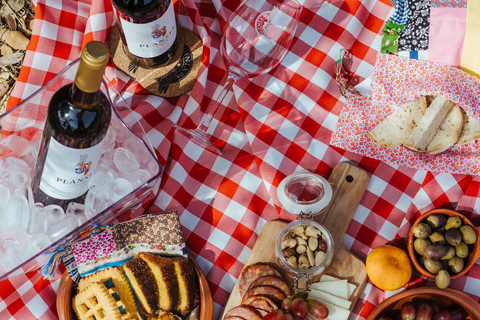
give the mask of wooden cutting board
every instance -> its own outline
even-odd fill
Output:
[[[335,252],[333,260],[324,273],[346,280],[358,286],[350,299],[352,303],[351,310],[355,307],[355,303],[363,289],[367,279],[365,263],[345,248],[343,241],[344,235],[369,183],[369,176],[364,170],[346,162],[342,162],[335,167],[328,179],[333,189],[333,195],[331,203],[323,213],[316,216],[314,220],[326,227],[330,232],[334,240],[335,246]],[[292,287],[293,277],[278,265],[275,250],[276,241],[281,231],[288,223],[281,220],[274,220],[265,225],[258,238],[247,261],[245,266],[258,262],[268,263],[277,267],[286,282]],[[224,314],[232,308],[241,304],[241,298],[237,282],[234,287],[224,310]],[[320,275],[315,278],[314,282],[319,281]]]

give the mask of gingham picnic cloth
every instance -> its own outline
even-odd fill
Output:
[[[335,165],[342,161],[351,161],[369,172],[371,179],[368,189],[349,226],[344,241],[350,250],[364,259],[372,248],[391,242],[401,245],[411,225],[420,214],[435,207],[457,208],[474,217],[480,205],[480,181],[478,177],[433,173],[395,166],[353,154],[329,145],[331,135],[344,104],[333,76],[335,60],[340,59],[340,49],[345,48],[353,54],[354,62],[350,69],[357,71],[353,78],[359,81],[372,73],[376,54],[380,48],[382,27],[393,6],[387,0],[334,0],[323,2],[306,0],[295,40],[289,53],[279,67],[266,75],[238,81],[225,101],[226,107],[212,123],[213,142],[223,151],[223,156],[217,156],[197,146],[175,132],[173,123],[192,128],[199,122],[207,105],[219,92],[226,74],[219,52],[220,37],[223,24],[241,1],[180,0],[174,4],[179,23],[201,36],[204,46],[203,59],[196,83],[191,93],[172,99],[164,99],[150,95],[134,81],[111,66],[106,72],[138,115],[165,169],[156,201],[148,211],[177,210],[189,253],[193,256],[207,277],[214,300],[214,319],[218,318],[262,228],[268,221],[279,218],[293,220],[292,216],[282,209],[276,197],[276,188],[284,177],[294,172],[306,169],[327,177]],[[9,104],[14,105],[45,83],[70,62],[78,57],[82,45],[92,39],[105,41],[114,22],[111,6],[107,0],[81,1],[41,0],[37,4],[34,31],[19,79]],[[56,292],[64,268],[60,267],[53,282],[45,280],[35,271],[0,282],[0,319],[57,319]],[[349,319],[364,319],[388,294],[367,283]],[[480,296],[480,271],[478,263],[467,275],[451,283],[451,287],[465,291],[478,300]],[[412,285],[425,285],[426,281],[413,276]]]

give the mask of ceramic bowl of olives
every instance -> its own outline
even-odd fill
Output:
[[[463,215],[455,211],[446,209],[434,209],[420,216],[413,225],[410,231],[408,241],[408,252],[414,266],[421,274],[431,279],[435,279],[438,287],[443,288],[448,287],[450,280],[458,278],[468,272],[480,256],[480,246],[477,245],[480,229],[473,225],[471,221]]]

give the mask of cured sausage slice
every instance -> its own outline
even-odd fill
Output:
[[[275,276],[281,278],[280,273],[273,267],[263,263],[255,263],[245,267],[241,275],[239,282],[239,290],[242,297],[244,296],[250,285],[254,281],[260,277],[269,276]]]
[[[259,286],[264,285],[276,287],[276,288],[281,290],[286,297],[289,297],[291,294],[290,288],[288,286],[282,279],[274,276],[264,276],[258,278],[250,284],[249,289]]]
[[[225,316],[225,319],[233,317],[237,317],[242,318],[249,320],[262,320],[262,317],[258,311],[254,308],[250,306],[242,305],[240,305],[229,310]]]
[[[251,296],[243,301],[243,304],[251,306],[255,308],[264,310],[270,312],[278,308],[274,301],[273,301],[269,298],[266,296],[262,296],[256,295],[258,296]]]
[[[259,286],[252,288],[247,291],[242,301],[242,303],[252,296],[265,296],[271,299],[277,306],[281,304],[281,302],[287,297],[280,290],[272,286]]]

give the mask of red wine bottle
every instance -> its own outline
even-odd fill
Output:
[[[174,8],[172,0],[112,0],[117,23],[124,42],[132,59],[136,58],[144,67],[152,67],[159,66],[169,61],[173,55],[173,50],[177,35],[177,31]]]
[[[46,121],[35,170],[35,174],[32,185],[34,200],[45,205],[56,204],[66,209],[70,202],[83,203],[88,189],[88,181],[94,174],[102,152],[104,138],[111,120],[111,106],[108,99],[100,89],[105,67],[109,59],[108,49],[103,43],[94,41],[87,44],[82,51],[80,60],[74,83],[63,86],[54,94],[49,102]]]

